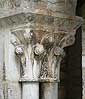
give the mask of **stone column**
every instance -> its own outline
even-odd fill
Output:
[[[74,40],[75,34],[75,33],[78,27],[80,26],[81,22],[79,20],[81,19],[77,19],[79,18],[75,16],[75,12],[76,8],[77,0],[47,0],[49,1],[45,0],[40,0],[42,1],[36,0],[37,3],[38,1],[38,5],[36,5],[40,7],[39,9],[37,6],[37,10],[35,10],[37,13],[50,16],[57,17],[58,17],[56,22],[56,20],[53,21],[57,24],[55,25],[56,27],[56,32],[60,33],[60,36],[58,37],[56,37],[56,40],[60,40],[59,39],[61,40],[59,41],[64,43],[63,44],[65,43],[63,42],[68,42],[69,39],[68,47],[69,45],[70,47],[70,43],[76,41]],[[58,97],[58,89],[59,73],[60,63],[62,58],[63,58],[62,55],[58,54],[56,59],[52,59],[54,58],[52,56],[51,58],[49,54],[48,59],[49,59],[48,62],[47,67],[51,67],[52,69],[52,65],[56,65],[57,67],[57,71],[55,72],[58,72],[58,75],[56,75],[57,79],[56,81],[58,82],[56,82],[53,80],[55,80],[54,76],[53,79],[51,79],[52,76],[49,77],[48,83],[47,81],[46,83],[47,78],[44,77],[44,82],[42,83],[41,81],[41,94],[40,98],[43,99],[57,99]],[[62,39],[61,38],[61,37],[63,33],[65,33],[67,34],[68,32],[68,38],[64,40],[62,40],[63,39],[65,38],[63,36]],[[49,68],[47,73],[48,75],[49,70],[52,73],[53,68],[51,71],[50,70]],[[62,49],[67,46],[65,45],[62,45],[64,46],[60,48]],[[54,61],[53,60],[58,62],[52,64],[50,64]],[[50,20],[49,18],[50,22],[49,24],[51,25],[52,21],[51,23],[51,18]],[[54,27],[53,23],[51,28],[51,30],[53,26]],[[59,45],[54,45],[59,47],[60,47]],[[54,54],[52,52],[51,56]],[[59,58],[58,55],[60,56],[60,59],[57,58]],[[50,82],[50,80],[54,81],[52,82]],[[52,34],[53,36],[53,32],[52,30]],[[63,32],[62,34],[61,32],[62,30]],[[57,43],[58,44],[59,42]],[[50,75],[50,72],[49,74]]]
[[[35,58],[33,50],[35,43],[36,43],[34,34],[30,29],[29,27],[23,26],[22,27],[16,28],[12,30],[12,34],[14,35],[16,39],[11,41],[13,42],[12,43],[15,47],[15,51],[16,57],[17,55],[20,61],[20,77],[19,82],[21,85],[21,99],[39,99],[39,84],[38,80],[39,74],[39,63],[35,60],[34,56]]]
[[[65,55],[64,49],[63,48],[71,45],[74,44],[75,40],[76,29],[80,27],[82,20],[82,18],[75,16],[74,16],[76,4],[76,0],[74,3],[74,0],[36,0],[32,1],[29,1],[30,7],[29,5],[30,9],[29,12],[25,14],[26,17],[29,23],[24,25],[26,26],[22,26],[18,28],[12,29],[12,34],[15,35],[16,39],[16,40],[12,42],[15,47],[15,53],[18,57],[20,59],[21,65],[21,74],[19,82],[21,83],[22,87],[22,99],[39,99],[39,83],[41,83],[41,87],[42,93],[40,93],[40,99],[58,99],[58,84],[60,81],[60,65],[61,61]]]

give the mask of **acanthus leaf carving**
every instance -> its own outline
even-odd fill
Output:
[[[15,52],[18,57],[19,55],[19,57],[21,61],[21,66],[22,70],[20,79],[22,80],[20,81],[34,81],[47,82],[59,81],[60,67],[60,65],[61,61],[65,55],[64,49],[62,48],[72,45],[75,41],[75,30],[80,26],[78,22],[75,21],[75,19],[71,20],[70,19],[56,18],[53,17],[51,18],[55,20],[52,24],[49,24],[47,16],[32,14],[32,22],[30,21],[29,20],[30,26],[26,27],[27,26],[23,26],[20,28],[12,30],[13,33],[16,38],[16,42],[13,44],[15,47]],[[67,25],[66,23],[68,23],[68,27]],[[77,27],[75,26],[76,24],[77,26]],[[79,20],[80,22],[80,17]],[[43,18],[43,23],[42,21]],[[60,21],[61,23],[58,22]],[[76,20],[78,20],[77,18]],[[30,14],[31,16],[31,13]],[[55,22],[56,21],[56,24]],[[40,22],[42,23],[39,23]]]

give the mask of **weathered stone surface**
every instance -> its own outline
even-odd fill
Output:
[[[3,84],[3,83],[4,82],[0,81],[0,98],[3,99],[4,99],[4,92],[3,87],[4,89]]]
[[[4,31],[5,34],[4,39],[4,55],[5,67],[5,71],[6,75],[5,73],[6,78],[4,79],[12,81],[18,81],[20,72],[19,65],[18,67],[19,63],[16,62],[18,62],[15,56],[14,51],[14,47],[11,43],[11,39],[15,39],[11,36],[11,32],[8,30]]]
[[[18,82],[19,77],[19,73],[17,72],[19,72],[19,68],[16,63],[15,58],[15,54],[13,54],[13,46],[10,41],[11,38],[12,40],[11,34],[10,36],[11,32],[9,30],[5,29],[1,31],[0,32],[0,45],[1,43],[0,50],[0,99],[20,99],[20,94],[21,96],[20,91],[20,86]]]
[[[2,31],[0,31],[0,46],[1,44],[0,49],[0,81],[2,81],[4,74],[3,76],[5,62],[4,59],[4,53],[3,55],[4,51],[4,35]]]
[[[69,46],[73,44],[75,40],[75,37],[76,29],[81,25],[82,19],[78,17],[64,18],[60,17],[56,17],[44,15],[38,14],[29,13],[24,16],[26,16],[28,20],[28,24],[24,25],[23,25],[20,27],[15,28],[11,29],[12,34],[16,37],[16,40],[11,44],[13,44],[15,48],[15,52],[16,56],[18,56],[20,60],[21,64],[20,63],[21,72],[20,76],[21,80],[26,81],[24,80],[31,81],[38,81],[38,80],[43,82],[44,81],[59,81],[60,63],[64,55],[64,51],[63,48]]]
[[[40,99],[58,99],[58,83],[42,83],[41,89],[43,89],[39,92],[41,92],[40,95],[41,93]]]
[[[15,37],[11,34],[11,31],[15,29],[17,26],[17,29],[27,26],[29,28],[29,23],[33,23],[31,24],[31,28],[37,36],[37,40],[38,38],[40,39],[36,42],[40,43],[41,40],[44,32],[46,33],[49,32],[51,33],[52,39],[50,39],[52,41],[55,36],[55,34],[57,30],[57,34],[60,32],[58,31],[63,31],[67,34],[65,35],[69,35],[69,33],[72,33],[72,37],[74,38],[76,27],[77,26],[78,26],[77,29],[80,26],[81,18],[79,18],[78,24],[75,25],[76,21],[76,17],[67,17],[75,14],[76,0],[75,1],[73,0],[0,0],[0,30],[3,30],[2,34],[4,33],[4,37],[2,36],[0,38],[3,38],[4,40],[4,44],[2,39],[0,39],[0,44],[4,45],[4,52],[3,51],[3,47],[0,47],[1,51],[0,54],[1,52],[2,57],[0,58],[1,62],[0,74],[4,74],[0,76],[0,78],[4,78],[2,82],[0,83],[2,84],[0,90],[1,90],[1,94],[0,94],[2,99],[19,99],[22,97],[19,95],[23,94],[23,99],[27,99],[27,96],[30,96],[30,99],[39,99],[39,84],[34,83],[34,85],[32,84],[30,85],[21,80],[22,84],[24,82],[23,88],[23,92],[21,94],[20,91],[22,87],[22,86],[19,85],[20,71],[20,62],[16,56],[14,52],[15,49],[11,42],[11,38],[12,40],[14,39],[15,41]],[[45,99],[50,99],[50,95],[51,97],[51,99],[54,98],[54,99],[58,97],[56,96],[57,90],[57,85],[55,85],[55,86],[51,84],[50,87],[47,87],[47,84],[43,84],[41,90],[44,92],[48,92],[46,93],[48,94],[44,93]],[[63,38],[68,42],[64,42],[64,45],[61,47],[63,48],[74,43],[74,39],[70,39],[70,41],[68,37],[67,38]],[[41,54],[43,51],[43,47],[41,48],[42,47],[38,44],[37,44],[35,52],[35,54]],[[22,48],[16,48],[17,50],[17,54],[23,54],[23,52]],[[62,50],[57,50],[57,52],[55,51],[53,55],[61,55]],[[57,44],[63,40],[59,39],[61,35],[58,35],[56,37],[57,41]],[[30,70],[26,73],[32,78]],[[46,61],[49,65],[51,63],[47,61]],[[39,72],[35,72],[35,76]],[[25,68],[25,70],[26,72],[28,68]],[[34,94],[34,87],[36,92]],[[28,38],[26,38],[27,40],[27,44],[28,42]],[[44,85],[45,89],[44,91],[43,87]],[[48,41],[50,36],[46,38],[48,38]],[[75,20],[75,22],[73,21],[71,20]],[[36,69],[35,67],[35,71],[37,71]],[[27,34],[24,36],[26,37]],[[41,44],[44,45],[45,47],[45,44]],[[27,58],[28,56],[23,59]],[[55,38],[54,41],[56,41]],[[59,48],[57,49],[62,49],[60,48]],[[30,12],[31,14],[28,13]],[[28,34],[28,31],[26,31],[27,32]],[[50,62],[50,57],[49,60]],[[32,72],[32,67],[31,70]],[[53,33],[53,37],[52,35]]]
[[[39,84],[37,83],[23,83],[22,94],[23,92],[22,97],[22,99],[29,99],[27,98],[32,99],[39,99]]]
[[[78,17],[66,17],[68,16],[63,17],[63,16],[58,17],[48,16],[50,15],[46,16],[48,15],[36,14],[31,13],[27,12],[29,13],[24,14],[26,13],[17,14],[13,16],[11,16],[4,18],[0,19],[0,29],[6,28],[10,28],[17,27],[17,28],[23,25],[24,25],[28,24],[28,26],[31,21],[31,23],[33,22],[32,26],[30,27],[34,27],[33,26],[37,29],[41,28],[42,29],[46,31],[47,30],[51,32],[52,32],[53,29],[57,29],[54,31],[56,31],[62,28],[63,30],[67,31],[73,29],[77,28],[75,27],[76,25],[78,29],[78,27],[82,24],[80,24],[82,21],[82,19]],[[57,28],[56,26],[57,24]]]
[[[21,99],[21,94],[20,87],[19,83],[15,82],[11,82],[3,81],[1,82],[0,83],[0,99]]]
[[[24,12],[26,13],[27,12],[41,13],[40,14],[42,13],[48,15],[46,14],[50,15],[54,15],[59,16],[57,15],[62,15],[62,16],[66,15],[70,16],[68,15],[73,15],[75,14],[76,2],[78,0],[37,0],[39,1],[35,0],[0,0],[0,18],[9,16]]]
[[[21,88],[18,82],[8,82],[7,91],[6,93],[8,97],[8,99],[21,99]]]

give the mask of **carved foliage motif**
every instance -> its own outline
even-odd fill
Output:
[[[0,0],[0,8],[6,8],[4,7],[8,8],[12,8],[19,7],[21,3],[21,0]]]
[[[73,44],[75,39],[74,40],[74,35],[68,35],[68,32],[67,34],[62,32],[58,33],[47,33],[42,31],[34,30],[26,31],[26,29],[17,30],[12,32],[16,37],[16,41],[12,43],[15,47],[15,52],[17,56],[21,59],[21,69],[22,67],[21,77],[28,77],[29,79],[29,75],[30,76],[28,72],[30,71],[27,70],[30,66],[33,71],[33,67],[35,64],[34,60],[35,61],[37,62],[40,68],[38,77],[40,81],[50,81],[59,80],[60,63],[65,54],[63,48],[72,44]]]
[[[82,19],[78,17],[68,18],[62,18],[50,16],[47,16],[38,14],[28,13],[26,16],[29,22],[30,23],[26,26],[23,26],[19,28],[12,30],[13,35],[15,35],[16,39],[16,41],[12,43],[15,47],[15,51],[16,55],[20,58],[21,62],[21,66],[22,70],[21,74],[21,78],[30,79],[31,81],[35,80],[46,81],[50,81],[59,80],[60,64],[61,61],[65,54],[63,48],[69,46],[73,44],[75,40],[75,36],[76,30],[81,24]],[[35,79],[36,78],[38,79]]]

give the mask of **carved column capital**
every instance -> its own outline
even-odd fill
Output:
[[[60,65],[61,61],[65,55],[64,49],[62,48],[72,45],[75,41],[75,39],[76,29],[81,25],[82,19],[79,17],[63,18],[59,17],[47,16],[38,14],[28,13],[26,16],[29,22],[30,23],[25,26],[24,26],[14,29],[12,29],[12,34],[14,34],[16,38],[16,41],[14,42],[13,43],[15,47],[15,52],[17,56],[19,56],[21,63],[21,74],[20,81],[35,81],[46,82],[50,82],[59,81]]]

